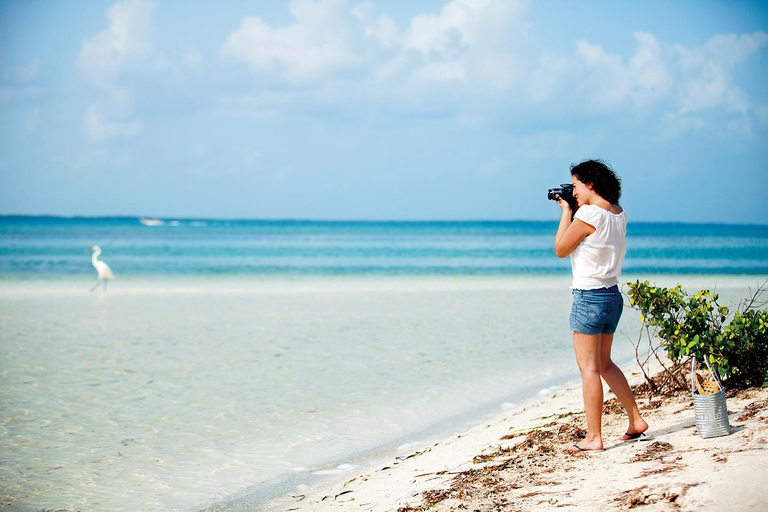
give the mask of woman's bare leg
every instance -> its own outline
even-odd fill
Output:
[[[642,417],[637,406],[634,396],[623,373],[615,364],[611,358],[611,351],[614,334],[603,334],[600,343],[600,374],[626,410],[629,418],[629,425],[626,431],[629,434],[635,434],[644,432],[648,429],[648,425]]]
[[[577,445],[584,450],[599,450],[603,449],[601,426],[601,421],[603,405],[603,390],[600,372],[601,348],[601,335],[590,335],[574,332],[573,341],[576,358],[582,377],[582,390],[587,423],[587,437]],[[573,451],[577,451],[574,447]]]

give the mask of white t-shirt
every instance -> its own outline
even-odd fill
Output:
[[[594,205],[584,205],[577,210],[574,218],[582,221],[594,227],[596,231],[592,234],[584,238],[570,256],[573,276],[572,289],[595,289],[617,285],[626,252],[626,244],[625,240],[627,219],[626,213],[614,214],[604,209]]]

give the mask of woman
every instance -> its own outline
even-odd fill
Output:
[[[575,216],[566,200],[558,198],[562,214],[555,240],[556,256],[563,258],[570,255],[573,275],[573,301],[570,320],[577,363],[582,377],[582,389],[588,430],[586,439],[570,448],[570,452],[600,451],[604,448],[601,429],[603,398],[602,377],[621,402],[629,416],[629,425],[622,440],[637,439],[648,429],[648,425],[641,416],[631,390],[623,373],[611,360],[611,348],[615,331],[622,312],[623,300],[618,287],[618,279],[625,255],[626,213],[618,204],[621,192],[620,180],[614,172],[600,160],[588,160],[571,167],[573,193],[578,205]]]

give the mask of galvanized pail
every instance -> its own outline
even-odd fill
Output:
[[[699,435],[703,438],[709,438],[729,435],[730,428],[725,396],[723,387],[716,375],[712,370],[706,356],[704,359],[709,371],[717,385],[719,389],[716,393],[702,394],[698,392],[695,377],[696,359],[693,357],[692,368],[692,385],[695,416],[695,422]]]

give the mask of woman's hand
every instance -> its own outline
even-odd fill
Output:
[[[564,213],[571,213],[571,208],[570,204],[566,201],[558,194],[556,197],[556,200],[558,204],[562,209]]]

